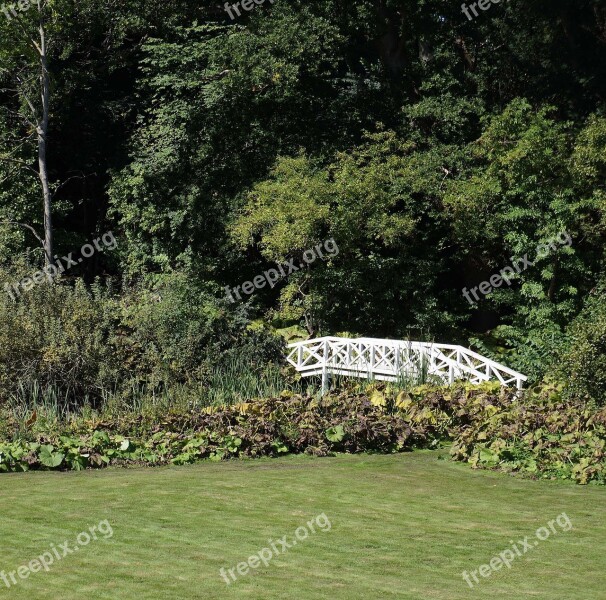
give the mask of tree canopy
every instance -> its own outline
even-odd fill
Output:
[[[222,6],[171,0],[82,1],[46,0],[9,18],[0,13],[0,263],[10,271],[20,260],[36,266],[42,258],[39,240],[31,233],[43,230],[44,213],[38,180],[35,126],[28,115],[28,102],[39,103],[40,81],[33,35],[43,25],[48,33],[49,119],[46,149],[56,252],[69,252],[99,234],[113,230],[120,241],[116,250],[79,264],[70,275],[91,284],[97,276],[128,286],[161,286],[173,277],[205,303],[222,301],[225,286],[232,287],[331,238],[340,252],[242,301],[219,309],[237,321],[261,319],[270,328],[307,327],[307,334],[346,332],[385,337],[418,337],[469,344],[539,379],[545,375],[573,338],[588,327],[574,324],[589,310],[597,311],[594,289],[603,281],[606,187],[606,8],[601,0],[540,0],[524,6],[504,2],[468,21],[458,3],[436,0],[276,1],[231,19]],[[463,293],[527,254],[534,264],[472,304]],[[565,231],[572,240],[534,261],[534,249]]]

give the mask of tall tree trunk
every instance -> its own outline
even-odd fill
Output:
[[[41,71],[40,75],[42,110],[41,118],[37,125],[39,174],[43,192],[44,212],[44,241],[45,261],[46,267],[51,264],[53,257],[52,198],[49,184],[46,152],[49,117],[50,80],[48,71],[47,54],[47,43],[45,33],[43,16],[39,0],[38,5],[40,12],[39,28],[40,40],[39,50]]]

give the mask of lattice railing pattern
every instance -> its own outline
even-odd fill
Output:
[[[463,379],[476,384],[493,379],[508,387],[514,386],[521,389],[527,377],[507,367],[461,346],[454,345],[369,338],[355,338],[323,337],[290,344],[287,359],[303,376],[322,375],[322,387],[324,392],[327,388],[328,376],[334,374],[380,380],[395,381],[401,378],[418,378],[422,376],[448,383]]]

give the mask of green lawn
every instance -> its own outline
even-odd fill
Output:
[[[334,458],[289,457],[284,459],[202,464],[187,467],[67,473],[37,473],[1,476],[0,571],[11,572],[48,550],[51,544],[60,545],[107,518],[113,529],[113,537],[95,541],[51,565],[49,572],[37,572],[7,589],[0,579],[0,597],[32,600],[97,598],[133,600],[250,598],[255,599],[360,599],[407,598],[416,600],[485,598],[490,599],[596,600],[606,597],[606,489],[524,480],[503,475],[471,470],[466,466],[439,459],[436,451],[386,456],[341,456]],[[573,530],[556,533],[513,562],[511,569],[500,569],[470,590],[460,572],[473,570],[519,541],[564,512],[571,518]],[[288,551],[227,586],[219,574],[220,567],[231,568],[285,535],[290,542],[297,528],[323,512],[331,522],[331,531],[317,531]]]

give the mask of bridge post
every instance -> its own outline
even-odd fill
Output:
[[[449,384],[453,384],[455,380],[455,365],[451,364],[449,368]],[[456,354],[456,364],[457,366],[461,364],[461,351],[457,349]]]
[[[328,357],[328,340],[323,341],[323,353],[322,376],[322,380],[321,395],[324,396],[328,390],[328,371],[327,367]]]
[[[400,360],[400,354],[401,350],[400,345],[396,343],[394,346],[395,350],[395,369],[396,381],[401,381],[400,372],[401,363]]]

